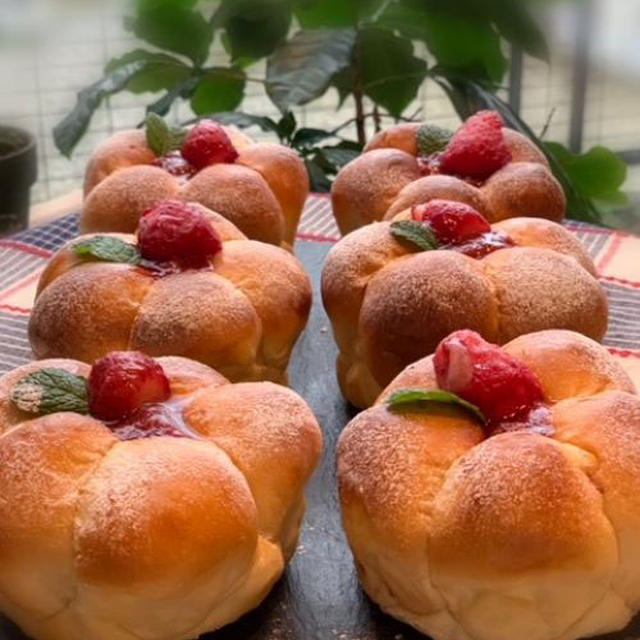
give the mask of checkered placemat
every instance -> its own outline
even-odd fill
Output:
[[[26,329],[38,279],[49,257],[64,243],[78,234],[78,214],[72,214],[53,222],[0,240],[0,373],[25,363],[33,358],[28,342]],[[594,260],[610,302],[609,330],[604,341],[612,353],[618,357],[640,386],[640,237],[570,221],[565,224],[579,238]],[[307,241],[336,242],[340,236],[332,214],[329,199],[321,195],[313,195],[308,200],[299,227],[298,239]]]

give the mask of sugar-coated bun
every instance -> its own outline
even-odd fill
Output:
[[[420,178],[420,172],[415,158],[407,152],[395,149],[376,149],[358,157],[342,168],[335,180],[331,192],[332,207],[339,228],[343,235],[370,222],[382,219],[398,193],[404,186]]]
[[[603,347],[574,332],[550,330],[523,336],[503,347],[535,372],[542,382],[555,433],[549,438],[526,430],[488,437],[470,413],[449,405],[435,405],[419,410],[391,411],[385,403],[392,391],[409,388],[437,389],[431,356],[418,361],[400,373],[372,407],[356,416],[341,434],[338,455],[338,472],[343,521],[364,589],[382,609],[436,640],[511,640],[521,638],[572,640],[622,629],[640,607],[640,402],[628,377]]]
[[[9,420],[3,409],[0,420],[0,611],[15,621],[33,640],[157,640],[193,638],[226,625],[258,605],[281,575],[296,546],[304,511],[304,488],[321,452],[321,431],[306,403],[292,391],[267,382],[232,385],[211,369],[183,358],[159,358],[172,387],[171,401],[181,404],[182,418],[194,437],[157,436],[122,441],[103,423],[91,417],[67,412],[38,417],[20,412]],[[26,374],[42,368],[58,367],[86,376],[89,367],[76,361],[45,360],[16,370],[0,379],[0,407],[9,406],[12,387]]]
[[[491,223],[508,218],[529,216],[560,222],[565,217],[566,199],[561,186],[552,174],[546,157],[542,151],[524,135],[506,127],[502,129],[505,142],[512,154],[512,160],[482,183],[477,185],[460,177],[438,174],[423,176],[416,160],[420,154],[417,144],[418,123],[399,123],[391,126],[376,134],[365,147],[362,155],[343,167],[337,176],[332,189],[332,205],[337,224],[343,235],[369,222],[392,218],[409,207],[436,199],[448,199],[468,204],[484,215]]]
[[[566,198],[561,186],[554,176],[541,164],[529,162],[514,162],[508,164],[491,176],[483,186],[482,192],[489,221],[495,222],[509,218],[530,216],[544,218],[559,222],[563,219],[566,208]]]
[[[158,200],[173,198],[195,201],[225,216],[250,238],[292,249],[299,220],[309,191],[308,175],[303,160],[292,150],[279,144],[265,143],[257,144],[234,126],[224,128],[239,155],[235,164],[216,164],[199,171],[190,179],[176,178],[159,166],[153,166],[158,158],[147,146],[144,132],[138,130],[118,132],[97,147],[88,164],[85,179],[85,198],[80,227],[86,233],[101,231],[133,233],[137,227],[141,214]]]
[[[391,222],[374,223],[351,233],[333,247],[325,264],[322,280],[323,302],[332,323],[334,335],[340,351],[337,362],[338,377],[343,393],[357,407],[368,407],[392,378],[412,362],[433,352],[439,342],[452,331],[464,328],[476,330],[488,340],[502,344],[522,334],[552,328],[576,331],[599,341],[606,331],[608,310],[606,297],[595,276],[595,269],[587,253],[566,229],[545,219],[517,218],[498,224],[492,228],[511,234],[516,246],[498,250],[478,260],[451,250],[416,252],[412,245],[398,240],[390,233]]]
[[[29,335],[34,353],[40,358],[63,357],[91,362],[112,350],[138,349],[153,356],[176,355],[188,357],[213,367],[232,380],[271,380],[284,383],[291,350],[306,323],[311,303],[311,284],[300,262],[288,252],[278,247],[248,240],[228,220],[212,212],[207,212],[223,243],[223,249],[212,259],[211,269],[187,270],[161,277],[134,265],[84,260],[74,253],[72,246],[91,235],[72,240],[52,258],[41,277],[36,301],[29,325]],[[134,236],[108,233],[134,244]]]

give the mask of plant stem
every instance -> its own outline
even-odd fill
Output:
[[[358,141],[363,147],[366,143],[366,137],[364,103],[363,81],[362,77],[361,58],[359,34],[357,32],[354,50],[353,94],[355,103],[356,113],[355,121]]]
[[[381,116],[379,111],[378,104],[374,105],[373,116],[375,131],[377,134],[381,129]]]

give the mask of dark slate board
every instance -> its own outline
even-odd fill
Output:
[[[367,599],[359,588],[350,553],[341,527],[335,476],[335,448],[339,434],[354,413],[353,409],[348,407],[340,394],[334,374],[334,361],[337,351],[331,334],[329,322],[321,304],[319,286],[321,268],[330,245],[316,242],[297,242],[297,252],[314,281],[314,305],[308,326],[295,349],[290,370],[291,386],[307,400],[323,429],[325,439],[323,460],[308,489],[308,511],[300,546],[285,575],[260,607],[237,622],[217,632],[202,636],[206,640],[424,640],[425,636],[385,615]],[[640,616],[625,631],[601,637],[600,640],[640,640]],[[6,620],[0,618],[0,640],[26,640],[25,636]]]

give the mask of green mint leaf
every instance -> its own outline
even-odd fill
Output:
[[[436,125],[428,124],[424,124],[418,129],[416,139],[417,144],[420,155],[428,156],[441,151],[446,147],[453,135],[451,130]]]
[[[438,249],[438,243],[432,231],[428,227],[421,223],[413,220],[400,220],[392,223],[390,227],[390,231],[396,238],[407,241],[424,251]]]
[[[187,133],[186,129],[178,127],[170,127],[166,121],[160,116],[153,112],[149,112],[145,120],[145,128],[147,144],[152,151],[158,156],[163,156],[170,152],[181,148]]]
[[[138,264],[141,260],[141,256],[136,246],[116,237],[99,235],[87,240],[76,243],[72,247],[75,253],[82,258],[95,259],[102,261],[119,263]]]
[[[486,423],[486,418],[477,406],[450,392],[439,389],[419,390],[421,389],[402,389],[391,394],[387,402],[390,409],[395,409],[409,405],[415,405],[418,407],[423,403],[433,402],[445,404],[457,405],[469,411],[484,424]]]
[[[70,411],[82,414],[88,414],[88,393],[87,380],[62,369],[52,368],[45,368],[27,375],[20,380],[14,387],[10,398],[19,410],[41,415],[65,411]]]

